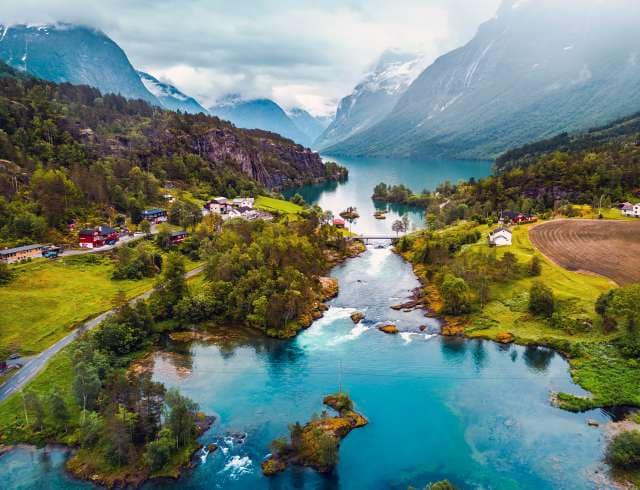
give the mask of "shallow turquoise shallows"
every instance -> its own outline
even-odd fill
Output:
[[[337,216],[349,206],[355,206],[361,216],[352,224],[352,231],[363,233],[387,234],[392,233],[391,228],[393,222],[406,214],[410,221],[410,229],[422,228],[423,214],[420,209],[401,205],[374,204],[371,198],[375,186],[381,182],[388,184],[404,184],[417,193],[425,189],[432,191],[440,184],[446,181],[454,183],[471,178],[480,178],[488,176],[491,172],[492,162],[433,159],[416,160],[377,158],[348,158],[329,156],[323,156],[323,161],[335,161],[349,168],[349,179],[341,184],[333,182],[287,190],[284,195],[289,198],[296,192],[300,193],[309,204],[319,204],[324,210],[330,210]],[[373,217],[374,211],[387,209],[387,220],[378,220]]]
[[[419,489],[431,481],[448,478],[460,488],[527,489],[574,489],[603,488],[601,481],[604,440],[601,429],[587,426],[586,419],[609,420],[605,413],[572,414],[552,407],[549,402],[550,391],[583,392],[570,381],[566,361],[548,349],[501,346],[491,342],[441,338],[431,333],[436,325],[419,311],[397,312],[389,307],[406,299],[417,283],[409,265],[389,250],[371,247],[364,255],[335,268],[332,274],[340,280],[341,291],[324,317],[294,340],[283,342],[264,339],[241,332],[212,344],[171,345],[156,355],[155,378],[195,399],[204,411],[218,415],[218,421],[202,439],[203,443],[216,442],[221,449],[199,459],[198,466],[179,482],[180,488],[269,489],[406,489],[410,484]],[[258,467],[269,451],[270,440],[286,434],[289,422],[304,421],[323,410],[321,399],[341,387],[349,393],[370,424],[351,433],[341,444],[339,465],[333,475],[321,476],[308,469],[292,469],[270,480],[262,476]],[[56,449],[43,459],[43,451],[17,450],[0,459],[0,481],[8,488],[80,488],[86,485],[66,479],[61,468],[63,458]],[[394,321],[403,333],[394,337],[374,328],[381,321]],[[358,309],[368,316],[362,325],[354,325],[348,315]],[[420,333],[420,325],[429,327]]]

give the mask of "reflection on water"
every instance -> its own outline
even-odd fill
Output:
[[[339,183],[331,182],[315,185],[309,185],[295,189],[289,189],[284,192],[285,197],[289,198],[296,192],[300,193],[308,203],[320,205],[323,209],[332,211],[336,216],[350,206],[356,206],[361,217],[353,222],[353,231],[364,233],[391,234],[391,226],[394,221],[406,215],[410,223],[410,230],[421,228],[424,222],[422,209],[398,204],[375,203],[371,198],[374,186],[381,182],[389,184],[403,184],[408,186],[415,192],[420,192],[424,189],[432,191],[440,184],[446,181],[455,182],[473,177],[480,178],[490,174],[492,162],[433,159],[413,160],[381,158],[350,158],[323,156],[324,161],[331,160],[336,161],[349,169],[349,177],[347,181]],[[387,219],[378,221],[373,215],[374,211],[388,210]]]
[[[535,370],[543,372],[547,370],[551,361],[556,355],[555,351],[544,347],[534,346],[526,346],[524,353],[524,359],[527,366]]]

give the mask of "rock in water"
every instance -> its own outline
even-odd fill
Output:
[[[365,314],[361,312],[355,312],[351,314],[350,317],[354,324],[357,324],[361,322],[365,318]]]
[[[378,327],[379,330],[387,334],[398,334],[399,332],[398,328],[395,325],[391,324],[390,324]]]

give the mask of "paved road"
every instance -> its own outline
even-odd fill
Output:
[[[86,322],[50,347],[37,355],[26,358],[18,359],[14,361],[24,365],[16,374],[0,387],[0,402],[11,394],[25,386],[35,375],[39,373],[50,359],[82,334],[94,328],[107,318],[114,313],[114,310],[109,310]],[[204,266],[200,266],[186,273],[184,277],[188,279],[200,273],[204,270]],[[150,290],[129,301],[134,303],[140,300],[148,298],[154,290]]]
[[[95,253],[106,252],[130,242],[137,241],[144,238],[145,234],[141,232],[137,232],[132,236],[126,235],[120,237],[118,241],[113,245],[107,245],[97,248],[90,248],[72,249],[64,250],[60,256],[62,257]],[[159,231],[157,225],[152,225],[150,232],[152,234],[157,234]]]

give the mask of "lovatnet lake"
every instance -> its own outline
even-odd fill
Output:
[[[222,330],[219,339],[208,343],[168,344],[155,355],[154,378],[180,390],[199,403],[202,410],[218,417],[216,422],[200,441],[205,444],[216,442],[220,448],[213,454],[200,454],[197,466],[176,483],[153,484],[149,487],[199,489],[365,489],[369,490],[422,488],[429,482],[449,478],[459,489],[561,489],[572,490],[606,488],[602,459],[605,442],[602,429],[587,426],[587,418],[605,423],[610,418],[600,410],[576,415],[553,407],[548,401],[551,391],[585,392],[571,382],[566,361],[552,350],[436,336],[437,324],[420,311],[402,312],[389,307],[403,301],[418,284],[410,266],[388,248],[371,247],[361,256],[336,267],[331,274],[340,280],[340,293],[322,319],[291,341],[274,341],[243,330]],[[371,423],[350,433],[341,445],[339,464],[333,475],[322,476],[309,469],[293,468],[271,479],[261,476],[260,463],[269,453],[269,444],[274,438],[286,435],[290,422],[303,422],[323,410],[322,397],[343,387]],[[22,448],[0,457],[0,480],[3,488],[89,488],[88,484],[71,480],[63,472],[64,455],[58,449],[34,450]],[[382,334],[375,326],[382,321],[395,321],[402,333],[396,336]],[[357,310],[366,313],[366,321],[354,326],[348,315]]]
[[[371,198],[375,185],[381,182],[388,184],[404,184],[417,193],[425,189],[432,191],[440,184],[446,181],[453,183],[473,177],[477,179],[485,177],[491,173],[492,161],[480,161],[433,159],[414,160],[382,158],[348,158],[329,156],[323,156],[323,161],[334,161],[348,168],[350,176],[346,182],[339,183],[333,182],[285,190],[284,195],[288,198],[298,191],[307,203],[320,205],[324,210],[330,210],[337,216],[349,206],[355,206],[361,216],[352,224],[352,230],[359,233],[380,234],[390,234],[393,222],[406,214],[410,221],[410,230],[423,227],[423,211],[415,207],[393,204],[374,203]],[[378,210],[388,210],[387,220],[378,220],[373,217],[373,213]]]

